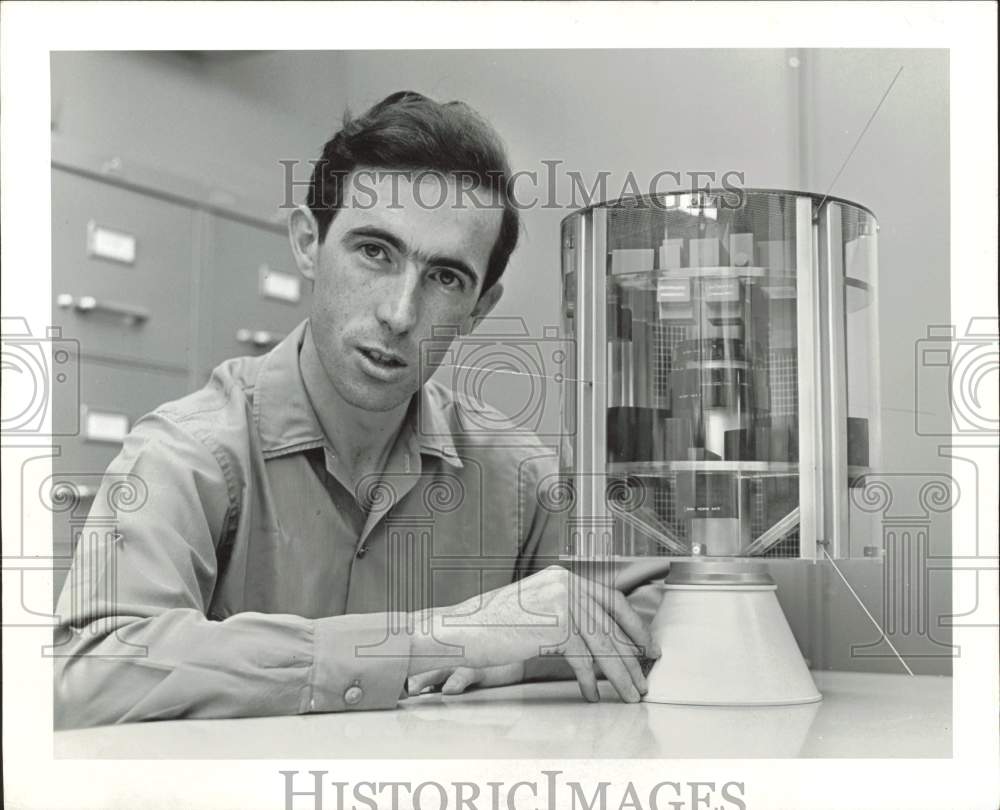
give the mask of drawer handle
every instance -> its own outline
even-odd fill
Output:
[[[76,300],[72,295],[64,293],[57,296],[57,304],[60,308],[67,309],[73,308],[79,313],[101,312],[121,317],[126,323],[133,325],[141,323],[149,319],[150,315],[147,309],[138,306],[108,301],[99,301],[91,296],[81,296]]]
[[[236,340],[240,343],[251,345],[257,348],[271,348],[280,342],[286,336],[284,335],[264,330],[253,330],[245,328],[239,328],[236,333]]]

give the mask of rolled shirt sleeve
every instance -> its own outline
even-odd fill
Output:
[[[391,614],[348,615],[314,619],[292,615],[246,612],[215,621],[207,616],[219,573],[217,546],[239,509],[239,492],[225,463],[205,443],[163,414],[153,414],[138,422],[108,470],[76,549],[73,565],[56,606],[60,620],[55,632],[55,727],[60,728],[168,718],[221,718],[395,707],[405,681],[409,652],[409,636],[389,632]],[[112,488],[124,482],[137,483],[142,503],[116,513],[111,523],[95,512],[97,504],[113,502]]]

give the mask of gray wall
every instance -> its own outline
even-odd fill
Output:
[[[440,99],[466,99],[495,124],[505,138],[515,167],[542,170],[541,159],[558,160],[587,177],[609,170],[608,189],[617,191],[629,170],[642,180],[660,171],[743,171],[746,185],[825,191],[899,65],[905,70],[832,192],[874,209],[880,221],[881,396],[884,409],[884,467],[893,474],[947,475],[934,441],[914,436],[913,408],[948,409],[942,389],[914,370],[914,345],[930,324],[948,323],[948,58],[942,51],[620,51],[240,53],[187,55],[62,53],[52,55],[53,129],[57,134],[253,197],[280,196],[278,158],[312,159],[336,125],[345,103],[358,112],[395,89],[414,89]],[[802,647],[816,666],[900,671],[892,657],[851,656],[851,645],[877,640],[877,634],[828,564],[775,566],[783,603]],[[522,317],[532,335],[559,321],[558,223],[567,210],[526,210],[523,239],[507,273],[505,296],[496,315]],[[883,588],[883,564],[861,560],[840,565],[877,619],[922,610],[920,578],[897,577],[902,591]],[[948,672],[951,664],[940,645],[910,628],[896,639],[920,672]],[[940,575],[930,581],[929,624],[950,611],[950,578]],[[946,514],[927,524],[933,554],[948,554],[951,524]],[[488,390],[500,405],[521,393],[515,384]],[[911,498],[912,479],[895,477],[890,484]],[[570,185],[562,173],[556,196],[568,202]],[[944,630],[932,626],[936,639],[948,641]],[[881,516],[870,530],[881,532]]]
[[[872,532],[910,532],[909,546],[921,547],[917,535],[925,529],[928,557],[948,557],[951,549],[950,514],[936,514],[921,503],[920,490],[929,482],[948,479],[951,463],[937,454],[940,439],[916,434],[914,410],[941,417],[949,412],[948,388],[916,366],[917,341],[926,337],[928,326],[950,323],[949,66],[946,50],[844,50],[807,51],[801,55],[802,183],[825,193],[899,68],[904,68],[836,183],[833,193],[862,203],[874,211],[879,221],[880,394],[882,406],[883,480],[892,492],[893,504],[872,522]],[[924,568],[915,555],[909,563],[900,557],[883,567],[863,560],[842,562],[839,566],[877,619],[887,624],[899,620],[892,641],[916,672],[950,673],[950,629],[936,625],[951,613],[951,575],[930,560],[926,582],[921,576]],[[864,659],[851,660],[851,646],[875,641],[879,637],[829,565],[812,572],[812,585],[821,598],[813,603],[811,635],[823,639],[821,664],[840,669],[852,666],[898,673],[901,667],[884,644],[866,650]],[[900,618],[905,613],[913,619],[908,628]],[[890,571],[891,587],[884,586],[885,571]]]
[[[215,185],[219,188],[260,197],[280,178],[277,156],[311,154],[322,141],[321,131],[337,116],[300,113],[296,126],[289,126],[291,116],[230,84],[229,80],[216,74],[257,65],[257,56],[225,53],[209,59],[195,54],[112,52],[55,52],[51,58],[51,101],[53,134],[89,145],[126,160],[132,159],[163,171]],[[342,95],[329,99],[332,110],[342,106]]]

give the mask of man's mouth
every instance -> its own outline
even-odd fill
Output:
[[[360,347],[361,353],[372,362],[379,366],[386,368],[404,368],[408,364],[398,355],[390,351],[376,349],[372,347]]]

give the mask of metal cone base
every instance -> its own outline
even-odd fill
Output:
[[[761,706],[811,703],[822,700],[776,597],[774,581],[763,571],[744,563],[718,562],[690,563],[674,562],[664,588],[663,598],[651,628],[663,654],[647,676],[646,702],[694,705]]]

